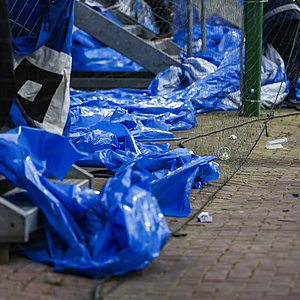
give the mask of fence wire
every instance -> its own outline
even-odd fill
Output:
[[[53,1],[51,0],[16,0],[14,1],[9,1],[9,18],[11,25],[11,30],[14,37],[27,36],[33,36],[38,34],[39,29],[41,25],[42,18],[44,17],[47,12],[47,6]]]

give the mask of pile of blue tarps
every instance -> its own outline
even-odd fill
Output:
[[[192,187],[200,188],[202,183],[218,179],[218,164],[214,162],[215,156],[199,157],[187,149],[176,149],[169,151],[169,143],[140,143],[134,136],[142,140],[172,139],[173,135],[169,131],[176,128],[191,128],[195,123],[194,109],[190,101],[175,103],[170,99],[159,96],[155,99],[145,90],[144,101],[136,102],[136,97],[140,97],[142,91],[123,91],[110,91],[103,96],[96,97],[87,92],[73,91],[68,123],[62,136],[36,128],[29,128],[18,106],[14,101],[10,114],[10,125],[15,128],[0,135],[0,172],[17,187],[21,189],[20,193],[10,196],[12,201],[28,199],[42,211],[41,229],[34,233],[30,243],[21,247],[32,260],[54,264],[56,270],[67,270],[96,277],[119,274],[146,266],[157,256],[170,234],[164,215],[187,216],[190,212],[189,195]],[[55,30],[64,31],[64,26],[47,28],[53,23],[59,25],[61,20],[68,20],[68,25],[72,22],[69,10],[63,10],[64,5],[72,11],[74,0],[60,1],[55,11],[56,3],[49,3],[45,0],[41,4],[40,11],[44,7],[49,9],[39,24],[37,36],[13,37],[14,50],[25,59],[39,51],[46,45],[51,50],[58,51],[61,43],[69,50],[70,44],[70,27],[68,26],[68,35],[54,35]],[[48,179],[52,175],[61,180],[73,163],[90,166],[103,166],[115,172],[114,176],[108,179],[101,191],[96,191],[86,188],[80,189],[73,185]],[[18,8],[19,13],[27,5],[24,0]],[[203,73],[207,71],[201,67],[198,71]],[[153,90],[160,89],[152,85]]]
[[[190,211],[188,196],[194,182],[198,185],[218,177],[217,163],[211,162],[215,157],[198,157],[186,149],[167,151],[167,145],[156,146],[152,145],[142,147],[136,143],[123,125],[117,124],[104,130],[104,141],[107,130],[114,131],[116,135],[107,135],[110,147],[118,148],[109,155],[123,156],[123,162],[116,160],[120,165],[114,177],[109,178],[100,192],[87,188],[80,189],[73,185],[51,181],[48,177],[52,175],[61,180],[74,162],[87,159],[89,154],[79,151],[64,137],[40,129],[25,127],[17,127],[5,133],[0,134],[0,172],[16,186],[21,189],[21,195],[15,194],[11,200],[29,198],[43,213],[41,230],[35,233],[29,244],[21,247],[32,260],[54,264],[56,270],[67,270],[95,277],[100,277],[116,274],[121,274],[131,270],[142,268],[158,256],[170,233],[162,212],[171,214],[188,215]],[[129,156],[136,151],[135,157]],[[123,155],[129,155],[126,159]]]
[[[26,254],[35,261],[53,263],[56,270],[68,269],[91,276],[100,277],[115,274],[121,274],[130,270],[142,268],[158,255],[170,234],[166,223],[151,189],[148,177],[144,174],[143,170],[136,165],[126,167],[116,176],[109,179],[100,193],[88,188],[80,189],[73,185],[51,181],[46,177],[53,175],[61,180],[74,161],[86,155],[81,153],[64,137],[36,129],[25,127],[19,127],[5,133],[0,134],[0,172],[18,187],[27,191],[27,197],[43,211],[42,229],[31,242],[23,247]]]
[[[184,63],[179,67],[173,67],[157,75],[147,90],[133,91],[128,89],[110,91],[109,95],[115,99],[134,98],[137,103],[153,99],[160,104],[161,99],[164,106],[166,100],[176,102],[191,102],[197,113],[214,110],[235,109],[241,107],[241,99],[239,94],[240,78],[240,51],[241,31],[233,27],[226,21],[215,15],[208,19],[207,30],[207,52],[201,52],[201,40],[202,30],[195,10],[195,24],[193,28],[193,56],[200,60],[192,62],[185,61],[186,53],[180,53]],[[270,108],[276,100],[276,105],[283,101],[287,93],[288,82],[284,76],[284,63],[274,48],[269,45],[264,45],[264,54],[262,60],[262,108]],[[94,63],[101,60],[101,44],[85,33],[80,30],[75,30],[73,51],[88,53],[98,50],[91,56],[86,55],[82,61],[75,56],[72,61],[77,70],[100,70]],[[186,3],[182,0],[177,0],[175,6],[181,13],[175,12],[175,28],[180,28],[185,22],[185,11]],[[182,29],[174,31],[173,41],[185,49],[187,37],[186,27]],[[120,65],[119,70],[131,68],[131,62],[126,65],[126,58],[118,57]],[[206,66],[210,64],[206,74],[195,69],[193,64]],[[107,97],[107,91],[98,91],[94,94],[90,93],[91,97]],[[101,70],[108,71],[110,61],[105,59],[101,65]],[[107,59],[109,48],[104,48],[103,53]],[[300,77],[297,88],[297,95],[300,96]],[[173,122],[172,129],[178,129]],[[163,98],[155,97],[163,94]],[[115,51],[111,49],[113,57]],[[276,94],[280,88],[280,94]],[[136,131],[134,136],[138,137]]]
[[[200,51],[201,39],[201,24],[196,24],[194,28],[194,58],[183,58],[186,54],[182,53],[183,61],[179,67],[173,66],[157,75],[147,89],[140,90],[126,89],[98,90],[90,92],[82,91],[71,91],[70,125],[70,137],[72,141],[78,132],[83,127],[93,130],[97,129],[96,124],[103,121],[122,122],[137,140],[161,140],[174,138],[169,130],[186,129],[192,128],[196,123],[195,114],[215,110],[238,109],[241,105],[241,100],[239,92],[240,82],[240,46],[241,34],[240,30],[227,26],[217,26],[207,25],[207,41],[208,50],[204,53]],[[262,99],[261,104],[263,108],[271,107],[274,103],[278,104],[283,101],[287,93],[288,82],[284,76],[284,64],[280,56],[272,46],[265,45],[262,61]],[[185,32],[178,31],[174,35],[174,41],[178,43],[184,40]],[[281,93],[277,93],[281,87]]]
[[[71,141],[79,151],[84,151],[89,154],[76,162],[82,166],[104,166],[111,170],[116,172],[115,176],[118,176],[125,169],[129,166],[137,166],[144,170],[144,175],[148,177],[154,194],[158,201],[163,214],[174,216],[186,216],[190,214],[190,209],[189,196],[192,186],[200,188],[202,183],[205,183],[211,180],[217,180],[219,175],[218,169],[218,165],[214,162],[215,156],[208,156],[200,157],[194,154],[188,149],[174,149],[169,151],[169,143],[149,143],[143,144],[136,141],[128,130],[123,124],[103,121],[92,127],[84,127],[79,131],[71,135]]]

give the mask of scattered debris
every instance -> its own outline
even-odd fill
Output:
[[[230,149],[227,147],[222,147],[214,151],[214,156],[215,154],[217,158],[221,160],[226,160],[230,159]]]
[[[175,237],[184,237],[188,235],[187,233],[172,233],[172,236]]]
[[[199,221],[203,223],[211,223],[212,221],[212,216],[210,216],[208,212],[201,212],[198,216],[198,221]]]
[[[280,149],[284,148],[282,144],[283,143],[287,143],[288,141],[286,137],[282,137],[284,138],[280,138],[275,140],[269,141],[267,141],[266,145],[266,149],[272,150],[276,149]]]
[[[232,140],[237,140],[237,136],[233,134],[231,135],[230,135],[229,139]]]

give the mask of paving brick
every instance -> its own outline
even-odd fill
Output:
[[[48,284],[33,282],[31,282],[23,289],[24,293],[41,294],[47,293],[51,288],[52,287]]]

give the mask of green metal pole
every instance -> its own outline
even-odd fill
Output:
[[[193,0],[188,0],[187,7],[188,26],[187,31],[188,40],[187,43],[187,55],[188,57],[192,57],[193,55],[193,49],[192,51],[193,43]]]
[[[244,109],[243,116],[260,116],[261,83],[261,69],[262,47],[262,31],[263,9],[263,0],[244,0],[245,18],[245,34],[246,38],[245,53],[245,66],[244,89],[243,102],[244,100]]]

